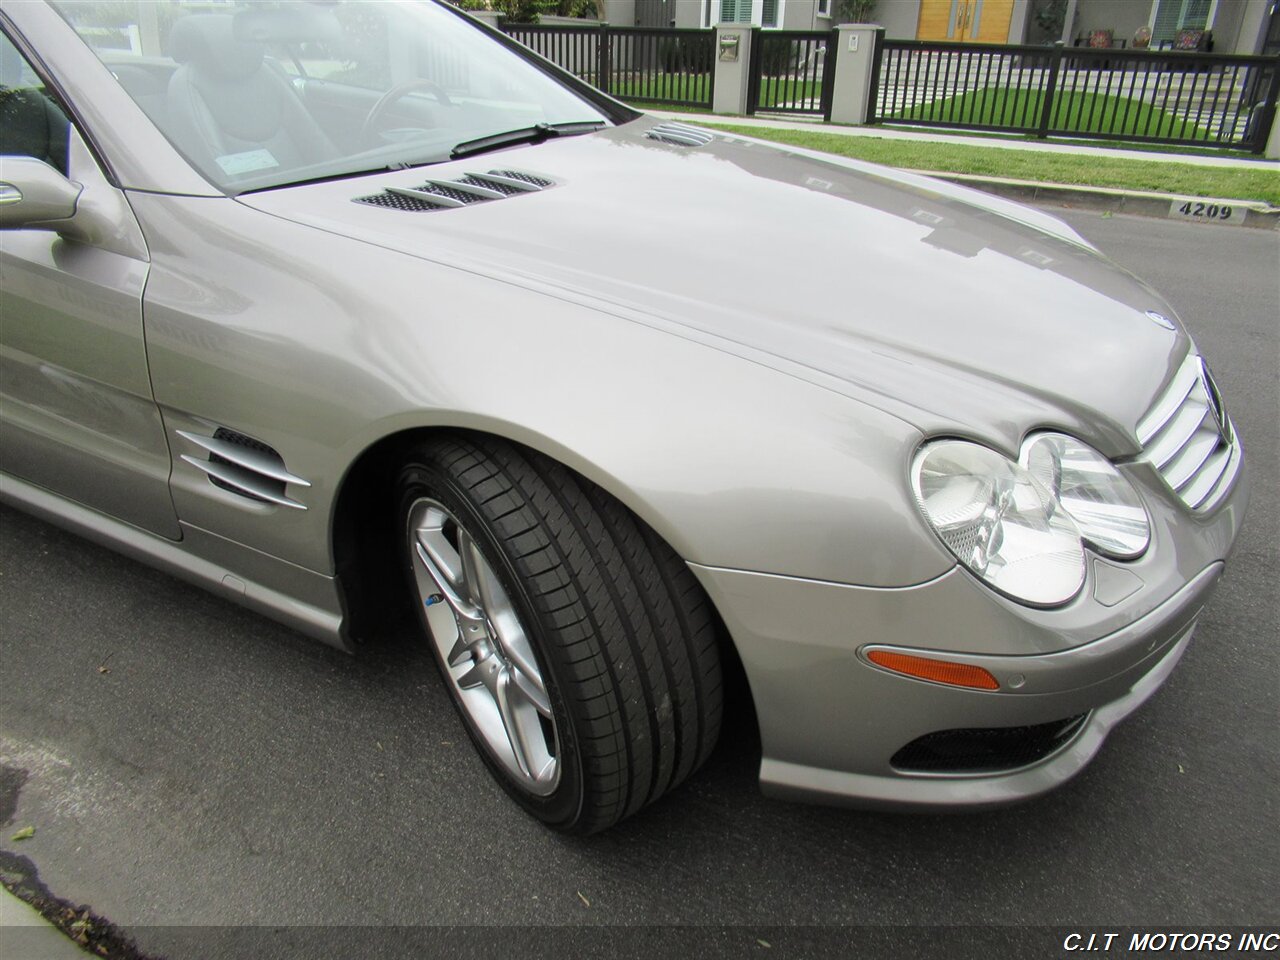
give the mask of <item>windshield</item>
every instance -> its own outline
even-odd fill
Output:
[[[241,3],[224,0],[57,0],[56,7],[169,140],[207,178],[228,194],[447,160],[456,149],[462,155],[517,142],[536,143],[548,136],[589,132],[611,121],[607,111],[447,8],[432,2],[309,2],[305,0]]]

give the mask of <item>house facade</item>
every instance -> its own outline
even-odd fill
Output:
[[[877,0],[867,19],[884,27],[888,38],[997,43],[1048,43],[1060,39],[1069,45],[1086,42],[1095,32],[1110,33],[1116,44],[1130,46],[1141,27],[1150,31],[1152,47],[1172,43],[1181,31],[1204,31],[1213,52],[1243,54],[1280,53],[1280,0]],[[842,0],[605,0],[610,24],[695,28],[730,22],[793,30],[825,30],[848,20]],[[1051,28],[1055,20],[1062,25],[1055,31]]]

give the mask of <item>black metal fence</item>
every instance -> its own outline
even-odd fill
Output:
[[[836,31],[810,31],[764,30],[756,27],[752,32],[749,71],[747,113],[761,112],[818,115],[830,120],[835,75]]]
[[[874,72],[877,83],[869,121],[1127,141],[1192,145],[1262,152],[1275,115],[1280,86],[1280,57],[1267,57],[1102,49],[947,43],[892,40],[879,44]]]
[[[613,96],[623,100],[711,109],[713,88],[715,35],[713,30],[638,27],[616,27],[605,25],[568,26],[502,23],[501,29],[545,58]]]
[[[875,47],[866,121],[1120,141],[1162,143],[1263,152],[1280,97],[1280,57],[1127,50],[889,40],[880,31]],[[583,25],[501,24],[504,32],[587,82],[623,100],[711,110],[716,50],[715,30],[612,26],[585,21]],[[748,51],[747,113],[813,114],[830,120],[832,113],[838,32],[832,31],[755,30]]]

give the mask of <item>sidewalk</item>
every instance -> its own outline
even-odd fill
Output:
[[[1196,155],[1036,141],[1005,139],[998,137],[978,137],[944,132],[891,129],[880,126],[855,127],[824,123],[819,120],[749,117],[646,110],[651,115],[665,119],[694,124],[701,123],[731,124],[737,126],[815,132],[853,137],[866,137],[890,140],[944,143],[989,148],[1179,163],[1210,167],[1231,167],[1253,169],[1270,168],[1280,172],[1280,161]]]
[[[49,923],[34,909],[4,888],[0,886],[0,955],[7,960],[82,960],[89,955],[59,930]]]

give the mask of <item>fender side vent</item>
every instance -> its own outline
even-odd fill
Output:
[[[550,180],[520,171],[492,170],[486,173],[469,173],[453,180],[435,179],[414,187],[390,187],[378,194],[353,198],[353,202],[407,212],[426,212],[456,208],[543,190],[554,185]]]
[[[644,133],[647,138],[674,145],[696,148],[704,146],[714,140],[715,135],[711,132],[694,127],[679,123],[662,123],[651,128]]]
[[[286,495],[289,484],[305,488],[310,486],[309,482],[288,472],[279,453],[263,442],[220,426],[211,437],[178,430],[177,435],[196,446],[206,457],[183,454],[180,459],[205,473],[215,486],[255,501],[304,510],[306,506]]]

